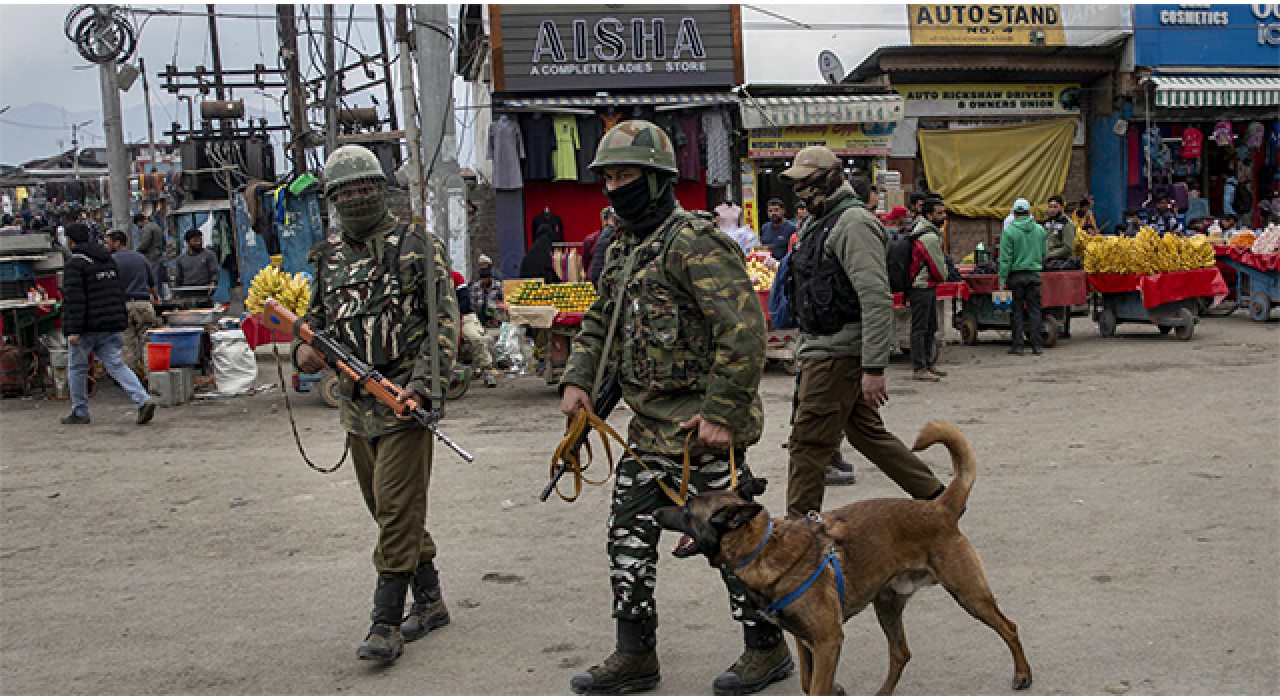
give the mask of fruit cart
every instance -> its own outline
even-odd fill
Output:
[[[999,275],[985,274],[969,274],[964,276],[970,294],[962,298],[953,298],[953,325],[960,332],[962,343],[972,346],[978,342],[978,333],[983,330],[999,330],[1010,331],[1012,327],[1012,311],[997,308],[992,296],[999,286]],[[1041,273],[1041,303],[1042,311],[1041,340],[1043,347],[1053,347],[1068,329],[1072,306],[1087,304],[1086,273],[1082,270],[1050,270]]]
[[[769,289],[756,289],[765,316],[767,327],[766,360],[776,362],[787,372],[793,375],[797,374],[799,370],[799,364],[796,356],[800,334],[799,328],[779,329],[775,327],[770,316],[768,300],[770,293]]]
[[[579,330],[585,312],[596,298],[595,288],[589,283],[544,284],[541,280],[528,280],[522,282],[508,298],[507,308],[511,323],[529,327],[534,334],[536,352],[540,353],[540,372],[551,386],[559,382],[569,359],[572,340]]]
[[[1263,322],[1269,320],[1272,308],[1280,302],[1280,255],[1253,253],[1245,248],[1234,246],[1214,246],[1217,265],[1238,305],[1247,303],[1252,320]]]
[[[1213,297],[1216,303],[1227,295],[1227,286],[1220,272],[1214,267],[1146,275],[1134,274],[1088,274],[1089,290],[1096,293],[1093,301],[1092,316],[1102,337],[1114,337],[1119,323],[1148,323],[1157,326],[1161,334],[1168,334],[1171,330],[1179,340],[1191,340],[1198,320],[1199,297]]]

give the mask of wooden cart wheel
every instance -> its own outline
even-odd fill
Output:
[[[326,405],[335,408],[341,406],[342,399],[339,387],[339,379],[336,374],[329,373],[321,380],[320,389],[321,396]]]
[[[966,345],[976,345],[978,333],[978,323],[974,316],[965,314],[961,319],[959,327],[962,343]]]
[[[1184,308],[1179,310],[1178,315],[1178,324],[1175,329],[1175,337],[1184,341],[1188,341],[1193,337],[1195,325],[1195,317],[1190,310]]]
[[[797,375],[800,370],[800,364],[797,355],[797,341],[793,338],[789,338],[784,345],[784,351],[787,357],[783,361],[783,365],[784,371],[793,376]]]
[[[1265,322],[1269,320],[1272,305],[1269,297],[1264,293],[1256,293],[1251,297],[1250,304],[1250,313],[1251,317],[1254,321]]]
[[[1158,329],[1161,335],[1166,335],[1171,332],[1173,326],[1167,325],[1158,325]]]
[[[1059,329],[1057,320],[1051,317],[1042,322],[1041,337],[1042,347],[1046,348],[1050,348],[1055,346],[1059,338]]]
[[[1097,322],[1099,332],[1102,337],[1112,337],[1116,334],[1117,320],[1114,311],[1105,307],[1099,314]]]

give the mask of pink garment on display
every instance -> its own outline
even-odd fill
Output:
[[[1213,138],[1214,142],[1220,146],[1227,147],[1233,144],[1235,136],[1232,130],[1232,124],[1228,121],[1224,120],[1216,123],[1214,127]]]
[[[1246,143],[1249,148],[1253,149],[1262,147],[1264,143],[1266,129],[1262,123],[1256,121],[1249,124],[1246,131]]]
[[[1200,157],[1203,146],[1203,133],[1198,129],[1193,126],[1184,130],[1182,137],[1182,147],[1180,153],[1181,157],[1189,159],[1195,159]]]

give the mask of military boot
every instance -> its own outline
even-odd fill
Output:
[[[574,676],[571,680],[570,687],[575,694],[616,695],[638,692],[654,688],[660,682],[660,670],[656,649],[656,637],[657,617],[653,616],[642,620],[617,619],[617,649],[600,664]]]
[[[410,607],[410,611],[402,626],[404,641],[411,642],[421,638],[434,629],[447,625],[451,620],[443,599],[439,584],[438,573],[431,560],[419,564],[410,583],[414,601]]]
[[[404,640],[401,629],[401,623],[404,613],[404,604],[410,580],[408,576],[399,576],[389,577],[380,575],[375,592],[373,609],[371,615],[372,625],[364,641],[357,650],[358,659],[391,662],[403,654]]]
[[[788,676],[795,668],[780,628],[770,623],[758,622],[753,625],[744,625],[745,648],[743,654],[727,671],[716,678],[713,684],[713,694],[718,695],[744,695],[756,693],[772,683]]]

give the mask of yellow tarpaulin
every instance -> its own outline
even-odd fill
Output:
[[[930,187],[944,197],[949,212],[968,217],[1005,218],[1011,210],[1013,202],[1020,197],[1030,201],[1036,218],[1043,217],[1048,196],[1062,193],[1067,176],[1076,124],[1075,118],[1000,127],[954,130],[922,130],[918,132],[921,154]]]

